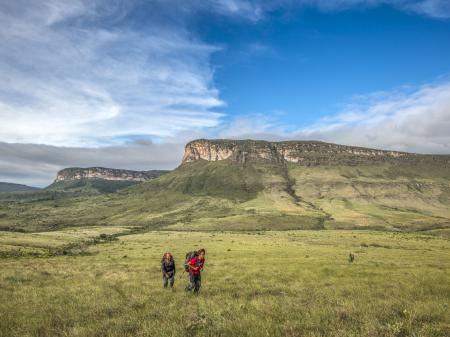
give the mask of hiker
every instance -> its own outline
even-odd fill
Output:
[[[205,249],[201,249],[194,253],[192,257],[188,255],[193,253],[188,253],[187,258],[187,262],[185,266],[187,271],[189,272],[189,278],[190,284],[184,289],[188,292],[193,290],[197,295],[199,291],[201,286],[201,273],[205,260]]]
[[[176,273],[175,263],[174,259],[171,253],[167,252],[163,255],[163,256],[160,269],[163,275],[163,285],[166,289],[170,280],[170,287],[173,288],[175,280],[175,271]]]

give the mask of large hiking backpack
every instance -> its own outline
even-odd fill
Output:
[[[189,267],[187,265],[190,260],[195,257],[198,256],[197,251],[191,251],[187,253],[186,252],[184,267],[185,267],[185,271],[187,272],[189,271]]]

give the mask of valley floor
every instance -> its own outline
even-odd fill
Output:
[[[303,231],[230,233],[224,232],[180,232],[162,231],[120,236],[116,241],[113,235],[130,228],[104,227],[95,229],[75,229],[58,232],[34,234],[14,234],[0,231],[0,248],[4,253],[0,259],[0,337],[47,336],[338,336],[450,336],[450,241],[443,237],[410,233],[354,231]],[[202,247],[206,249],[207,257],[200,296],[196,297],[183,291],[187,278],[182,272],[185,251]],[[164,251],[172,251],[179,267],[174,291],[163,289],[158,265]],[[70,247],[66,254],[52,254],[54,247]],[[50,236],[51,247],[46,247],[42,235]],[[355,253],[355,262],[349,263],[348,257],[350,252]],[[23,256],[6,253],[24,250]],[[26,255],[37,249],[35,256]],[[73,250],[84,243],[83,249]]]

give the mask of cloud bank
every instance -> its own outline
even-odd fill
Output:
[[[55,179],[57,170],[68,167],[87,167],[98,166],[116,168],[140,170],[159,169],[171,169],[179,165],[183,152],[183,146],[180,142],[176,144],[170,143],[158,144],[141,142],[124,146],[112,146],[97,148],[62,147],[32,144],[13,144],[0,142],[0,181],[9,182],[18,182],[34,186],[45,187]]]
[[[290,131],[290,126],[282,124],[271,115],[260,114],[236,119],[225,129],[221,131],[221,137],[240,138],[253,138],[273,140],[298,139],[320,140],[343,144],[385,149],[423,153],[450,154],[450,82],[414,87],[405,87],[386,92],[377,92],[364,95],[355,96],[345,103],[337,114],[328,116],[305,128]]]

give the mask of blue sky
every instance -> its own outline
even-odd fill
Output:
[[[323,13],[315,9],[296,9],[286,17],[284,11],[271,14],[264,20],[253,22],[238,20],[223,20],[207,17],[200,20],[202,38],[209,43],[223,45],[224,49],[212,55],[212,63],[215,70],[215,84],[221,93],[220,98],[227,103],[226,110],[231,115],[283,112],[279,117],[283,122],[299,126],[306,126],[319,118],[336,112],[344,102],[354,95],[395,88],[406,85],[419,85],[433,81],[450,72],[450,26],[448,21],[432,19],[426,16],[400,11],[388,6],[383,6],[374,9],[350,10],[342,12]]]
[[[172,168],[179,164],[185,142],[200,137],[216,138],[313,139],[353,145],[428,153],[450,153],[450,2],[445,0],[228,0],[200,1],[162,0],[75,0],[64,3],[60,1],[0,0],[0,148],[0,181],[20,182],[43,186],[50,182],[58,169],[69,166],[104,166],[133,169]]]

